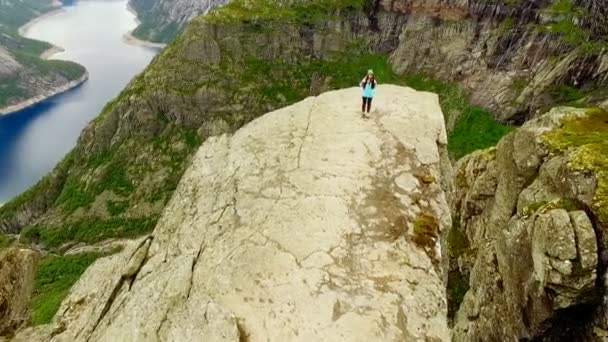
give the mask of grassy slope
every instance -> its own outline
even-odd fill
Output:
[[[34,292],[31,301],[31,317],[33,325],[46,324],[50,322],[59,308],[61,303],[68,293],[71,287],[94,261],[103,255],[99,253],[86,253],[82,254],[59,256],[49,256],[44,258],[41,262],[38,268],[34,288]]]
[[[51,47],[48,43],[32,40],[19,36],[18,28],[37,16],[53,9],[49,2],[34,0],[27,0],[21,1],[9,0],[0,2],[0,46],[8,50],[13,56],[17,62],[26,67],[28,74],[38,77],[49,77],[53,75],[59,75],[68,80],[75,80],[82,76],[86,70],[81,66],[72,62],[53,60],[43,60],[39,58],[40,54]],[[8,75],[0,79],[0,107],[7,105],[12,100],[22,100],[37,95],[33,93],[23,85],[22,75]]]

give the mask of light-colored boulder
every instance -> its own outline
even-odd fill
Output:
[[[446,134],[437,96],[398,86],[379,86],[370,119],[363,119],[359,111],[360,89],[354,88],[326,93],[258,118],[234,134],[208,139],[196,155],[152,235],[129,246],[122,253],[96,261],[72,290],[52,324],[52,341],[425,341],[447,341],[446,304],[440,268],[439,235],[451,222],[441,180],[441,150],[445,148]],[[427,176],[417,181],[411,176],[423,168]]]

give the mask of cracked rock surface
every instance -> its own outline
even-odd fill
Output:
[[[448,341],[444,286],[441,280],[439,235],[451,222],[442,184],[446,137],[443,119],[436,95],[388,85],[379,87],[370,119],[363,119],[359,111],[360,89],[354,88],[326,93],[260,117],[231,136],[211,137],[198,151],[152,235],[132,243],[119,254],[97,261],[74,287],[50,327],[24,332],[28,339],[60,341]]]

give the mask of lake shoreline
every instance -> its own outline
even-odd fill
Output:
[[[29,98],[18,103],[0,108],[0,116],[8,115],[16,113],[53,97],[73,89],[81,85],[88,80],[89,76],[88,71],[85,70],[84,74],[76,80],[73,80],[49,90],[46,92]],[[39,16],[32,19],[18,29],[18,34],[22,37],[27,38],[26,34],[30,27],[31,27],[40,21],[63,12],[62,3],[54,0],[52,6],[56,8]],[[57,46],[49,42],[48,43],[52,46],[43,52],[39,57],[44,60],[48,60],[55,54],[65,51],[62,47]]]
[[[124,35],[123,39],[127,44],[152,48],[159,48],[161,49],[167,46],[167,44],[161,43],[157,43],[149,41],[143,40],[134,36],[133,33],[141,24],[141,22],[138,17],[138,14],[135,9],[131,5],[129,0],[127,3],[127,10],[135,16],[136,26],[135,28]]]
[[[18,29],[18,34],[23,37],[25,37],[25,32],[31,27],[38,22],[48,17],[64,12],[62,8],[62,3],[58,0],[53,1],[51,6],[55,8],[49,11],[44,13],[39,16],[33,18]]]
[[[78,87],[88,80],[89,76],[88,72],[84,71],[86,72],[79,78],[71,81],[65,84],[54,89],[50,90],[45,93],[41,94],[20,102],[14,105],[7,106],[0,109],[0,116],[15,114],[16,113],[44,101]]]

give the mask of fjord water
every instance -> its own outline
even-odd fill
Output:
[[[137,25],[135,16],[127,10],[127,0],[86,0],[65,5],[58,12],[40,19],[28,28],[25,33],[27,37],[42,40],[64,48],[64,52],[53,55],[52,59],[61,59],[74,61],[86,67],[90,76],[89,80],[79,87],[14,114],[0,116],[0,203],[4,202],[33,185],[53,168],[75,144],[80,132],[90,120],[97,116],[105,104],[119,93],[136,74],[142,71],[159,49],[130,45],[123,41],[123,36]]]

